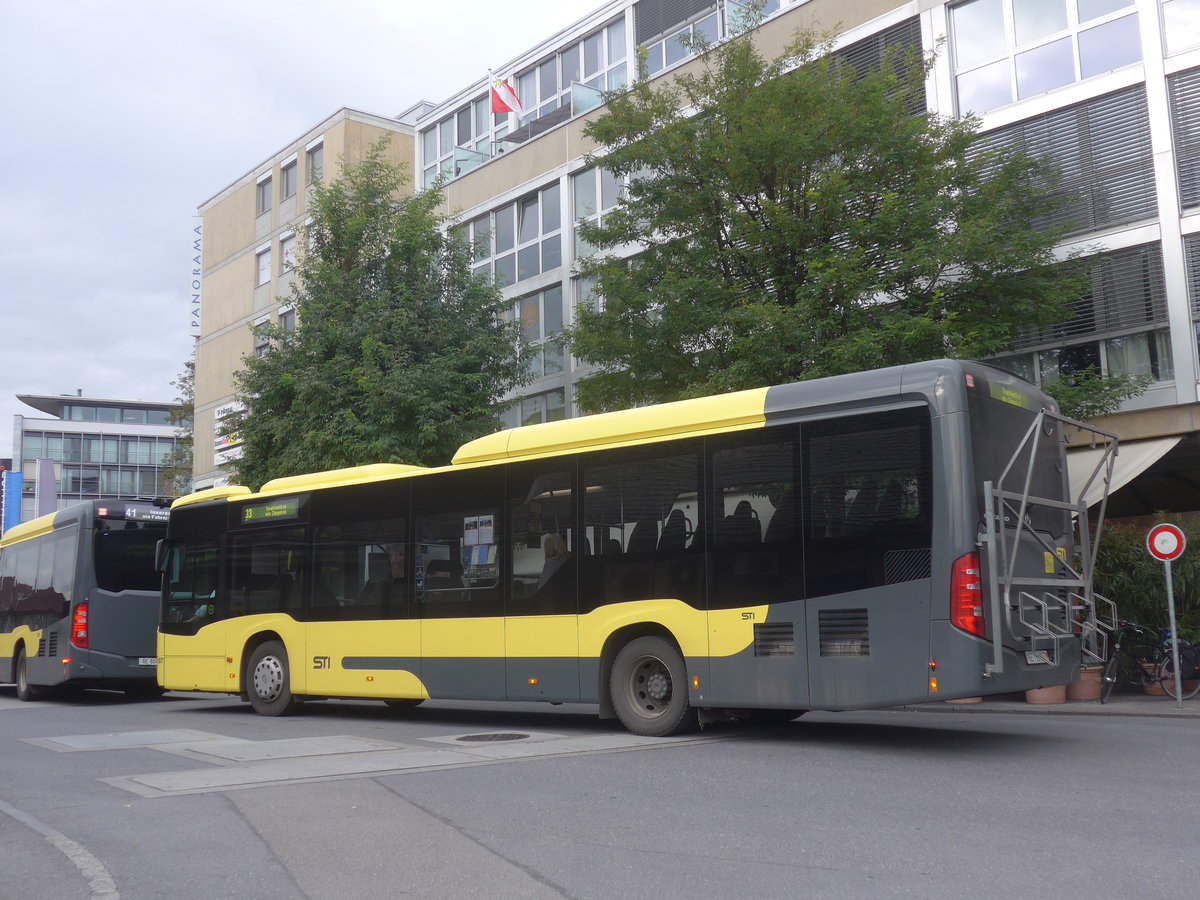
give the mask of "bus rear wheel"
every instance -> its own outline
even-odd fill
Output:
[[[15,675],[18,700],[25,702],[39,700],[46,695],[43,689],[32,685],[29,681],[27,660],[24,648],[18,650],[15,665]]]
[[[672,643],[658,636],[643,636],[632,641],[621,649],[613,663],[610,680],[611,698],[617,717],[628,730],[636,734],[648,736],[668,736],[692,730],[697,722],[697,713],[688,700],[686,667],[681,653]]]
[[[247,666],[246,690],[251,704],[256,713],[265,716],[285,716],[294,713],[299,704],[290,689],[290,674],[287,653],[283,644],[278,641],[267,641],[255,648]]]

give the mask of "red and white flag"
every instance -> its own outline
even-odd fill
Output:
[[[491,87],[491,109],[493,113],[514,113],[519,117],[523,116],[523,107],[516,93],[508,83],[499,77],[493,77]]]

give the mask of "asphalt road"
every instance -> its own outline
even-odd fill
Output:
[[[1172,898],[1194,895],[1199,871],[1193,770],[1200,723],[1196,718],[949,713],[919,710],[810,714],[786,726],[758,730],[728,726],[673,740],[637,738],[595,718],[589,707],[434,703],[402,715],[374,703],[307,703],[300,717],[264,720],[228,696],[176,694],[141,704],[96,691],[73,701],[21,704],[9,688],[0,688],[0,898],[119,898],[141,900],[444,897],[673,897]]]

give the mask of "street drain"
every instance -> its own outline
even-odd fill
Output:
[[[520,733],[484,733],[459,736],[455,740],[463,742],[491,742],[512,741],[526,739],[531,735]]]

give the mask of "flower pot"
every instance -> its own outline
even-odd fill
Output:
[[[1161,682],[1157,681],[1157,665],[1153,663],[1143,662],[1142,667],[1146,676],[1143,681],[1143,693],[1150,696],[1166,696],[1166,692],[1162,686]]]
[[[1027,690],[1025,696],[1027,704],[1046,705],[1066,703],[1067,689],[1065,685],[1056,685],[1047,687]]]
[[[1090,665],[1082,667],[1079,680],[1067,686],[1067,699],[1073,701],[1096,701],[1100,699],[1104,665]]]

